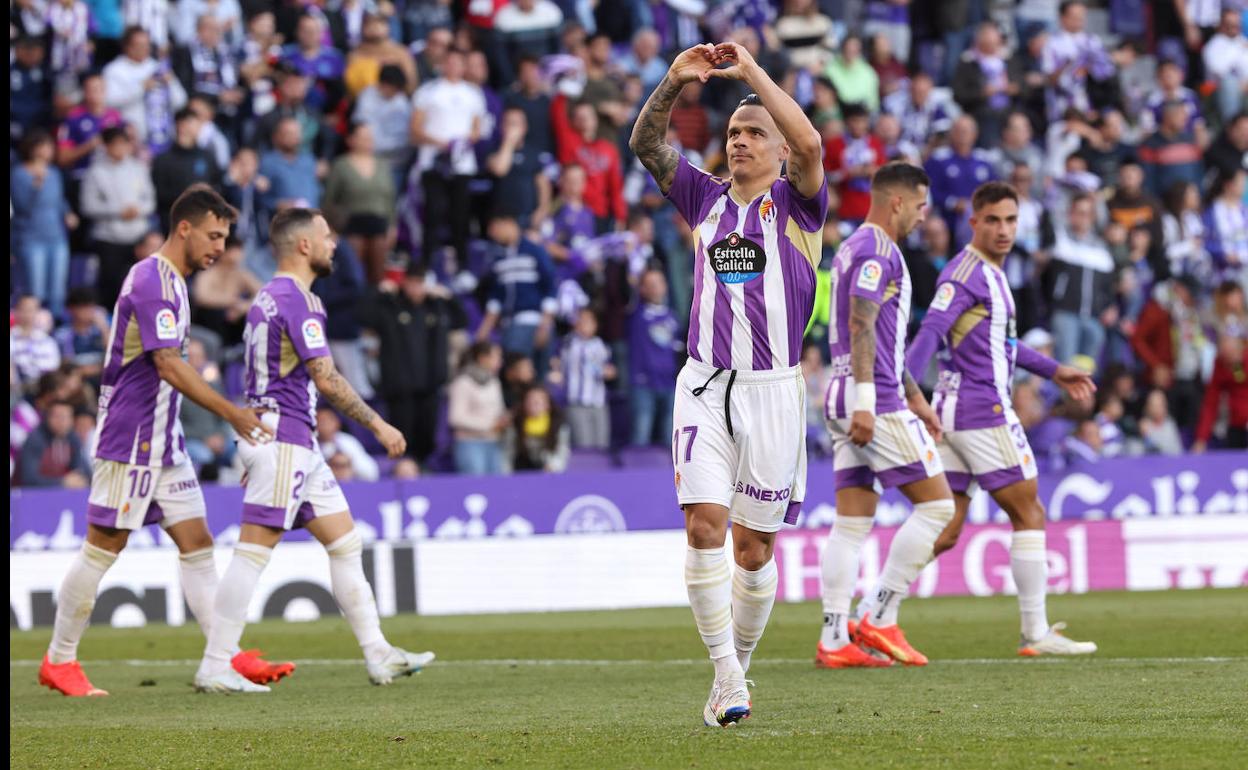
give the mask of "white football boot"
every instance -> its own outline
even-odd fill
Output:
[[[266,693],[271,691],[270,687],[253,683],[231,668],[224,673],[213,675],[204,675],[197,673],[194,679],[194,687],[197,692],[208,693]]]
[[[432,662],[435,658],[434,652],[410,653],[394,646],[391,651],[383,661],[377,664],[368,663],[367,668],[370,681],[375,685],[388,685],[398,676],[408,676],[420,672],[422,668]]]
[[[753,683],[742,676],[720,678],[716,677],[703,712],[704,725],[729,727],[751,716],[751,704],[748,686]]]
[[[1060,632],[1066,628],[1065,622],[1058,622],[1051,627],[1047,634],[1038,640],[1028,640],[1024,638],[1020,641],[1019,656],[1034,657],[1044,655],[1084,655],[1096,652],[1098,648],[1094,642],[1082,642],[1071,640]]]

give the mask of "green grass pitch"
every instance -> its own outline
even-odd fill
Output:
[[[821,614],[816,604],[778,605],[752,666],[754,717],[733,729],[705,728],[700,718],[712,674],[687,608],[531,615],[391,618],[382,623],[392,641],[413,650],[434,649],[440,659],[422,674],[384,688],[370,687],[352,637],[341,618],[305,623],[268,622],[250,627],[244,643],[304,664],[266,696],[196,696],[189,684],[203,642],[196,628],[90,629],[80,651],[90,677],[113,694],[109,698],[72,700],[37,686],[34,677],[50,631],[10,632],[10,762],[12,767],[275,768],[394,767],[677,768],[1242,768],[1248,766],[1248,590],[1234,589],[1053,597],[1049,618],[1070,621],[1072,637],[1097,640],[1101,651],[1091,658],[1022,660],[1015,656],[1017,611],[1012,597],[909,600],[901,616],[910,640],[934,660],[926,669],[816,671],[811,662]]]

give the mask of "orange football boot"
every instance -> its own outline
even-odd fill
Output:
[[[856,631],[858,643],[888,655],[896,661],[912,666],[922,666],[928,663],[927,657],[913,648],[908,642],[899,626],[895,624],[890,626],[878,627],[871,624],[867,618],[861,618]]]
[[[851,642],[838,649],[830,650],[824,647],[821,642],[817,646],[817,651],[815,662],[817,668],[833,669],[861,667],[866,668],[881,667],[891,667],[894,661],[890,658],[878,658],[865,651],[856,644]]]
[[[292,674],[297,666],[292,662],[273,663],[263,659],[261,650],[242,650],[232,658],[231,663],[233,669],[245,678],[256,684],[263,684],[274,683]]]
[[[107,691],[94,687],[86,676],[77,660],[61,664],[53,664],[45,653],[38,675],[39,684],[51,688],[69,697],[103,696],[109,695]]]

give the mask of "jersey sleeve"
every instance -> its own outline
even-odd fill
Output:
[[[705,171],[693,165],[681,154],[671,187],[666,195],[689,225],[694,228],[703,220],[711,204],[722,192],[724,184]]]
[[[853,297],[860,297],[881,305],[885,302],[887,289],[894,276],[894,269],[890,258],[875,253],[853,260],[846,278],[850,283],[849,295]]]
[[[131,301],[143,351],[148,352],[163,348],[181,347],[182,341],[178,319],[178,312],[172,279],[159,264],[151,262],[151,268],[135,274],[131,292]]]
[[[283,315],[286,333],[301,361],[305,361],[330,355],[326,334],[326,315],[308,308],[301,298],[296,298],[289,309],[284,309]]]
[[[934,331],[939,338],[944,338],[961,315],[975,305],[976,299],[966,284],[947,279],[939,282],[933,299],[921,324],[922,328]]]
[[[790,217],[804,233],[822,232],[828,211],[828,182],[827,175],[823,173],[823,180],[817,192],[810,198],[804,197],[785,176],[777,188],[785,198],[783,203]]]

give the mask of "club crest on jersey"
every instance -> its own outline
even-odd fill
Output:
[[[317,319],[311,318],[304,321],[302,328],[302,332],[305,345],[310,348],[326,346],[324,332],[320,323]]]
[[[938,290],[933,301],[930,306],[931,310],[943,311],[949,308],[956,294],[956,289],[952,283],[944,283]]]
[[[171,340],[176,339],[178,335],[176,318],[173,310],[167,308],[163,308],[157,312],[155,319],[155,328],[157,338],[163,340]]]
[[[770,224],[774,222],[776,218],[776,211],[774,202],[769,195],[760,203],[759,214],[760,218],[763,223]]]
[[[869,260],[862,265],[857,281],[857,287],[869,291],[873,291],[877,290],[883,275],[883,270],[881,264],[875,260]]]
[[[765,270],[766,258],[763,248],[758,244],[734,232],[710,247],[709,254],[711,265],[721,283],[728,284],[736,284],[745,283],[761,276]]]

